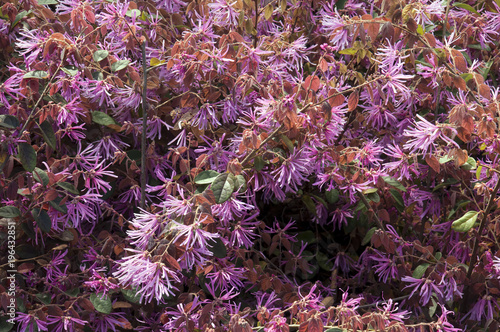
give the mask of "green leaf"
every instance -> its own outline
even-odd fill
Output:
[[[42,209],[42,210],[35,208],[31,211],[33,217],[35,220],[39,228],[45,233],[49,233],[51,229],[52,225],[52,221],[51,221],[50,217],[46,211]]]
[[[366,234],[363,239],[361,244],[363,245],[363,246],[368,244],[370,242],[373,235],[378,228],[376,227],[372,227]]]
[[[96,310],[102,313],[106,314],[110,314],[112,310],[112,303],[110,298],[109,295],[105,295],[102,293],[97,294],[93,293],[90,296],[90,301],[94,306]]]
[[[464,207],[468,205],[468,204],[472,202],[468,200],[464,200],[466,201],[461,201],[456,203],[456,205],[450,212],[448,216],[448,219],[452,217],[459,209]]]
[[[466,213],[462,216],[462,217],[456,220],[452,223],[452,229],[458,232],[468,232],[474,225],[476,221],[479,214],[479,212],[477,211],[470,211]]]
[[[73,184],[66,182],[58,182],[57,185],[63,189],[73,194],[78,195],[80,194],[78,190],[73,186]]]
[[[265,166],[265,162],[261,156],[259,156],[254,159],[254,167],[256,171],[261,171]]]
[[[15,325],[11,323],[11,322],[7,320],[10,319],[9,316],[4,316],[0,317],[0,332],[8,332],[12,330],[15,326]],[[33,325],[35,331],[38,331],[38,327],[35,325]],[[33,323],[36,324],[36,322]]]
[[[309,195],[306,194],[302,196],[301,199],[311,214],[315,215],[317,214],[316,209],[315,203]]]
[[[337,52],[340,54],[347,55],[355,55],[359,50],[360,49],[351,48],[347,48],[349,49],[345,49]]]
[[[470,73],[464,73],[459,75],[464,79],[466,83],[471,79],[473,78],[473,75]]]
[[[93,58],[95,62],[99,62],[107,58],[109,54],[110,53],[106,50],[98,50],[94,52],[93,57]]]
[[[329,209],[328,208],[328,205],[326,201],[322,198],[321,197],[314,194],[311,194],[311,196],[315,198],[318,202],[325,206],[325,208]]]
[[[30,222],[25,222],[21,223],[21,228],[28,237],[32,239],[35,239],[36,235],[34,229],[33,224],[30,220]]]
[[[57,5],[58,3],[58,1],[54,0],[38,0],[38,4],[41,5]]]
[[[35,70],[37,71],[31,71],[23,75],[24,80],[25,79],[32,78],[40,79],[44,79],[48,78],[49,74],[45,71],[39,70]]]
[[[406,188],[398,181],[389,176],[382,176],[382,179],[388,184],[404,192],[406,192]]]
[[[55,209],[60,212],[64,214],[66,214],[68,210],[66,204],[61,204],[62,198],[58,196],[53,200],[48,203]]]
[[[93,79],[97,81],[102,81],[104,78],[103,73],[99,71],[93,71],[92,74]]]
[[[35,295],[41,302],[47,305],[51,303],[51,294],[47,293],[39,293]]]
[[[201,171],[195,178],[194,181],[197,184],[210,184],[221,174],[217,172],[212,170]]]
[[[74,288],[73,288],[66,291],[64,293],[69,296],[73,298],[77,297],[79,295],[80,291],[78,287]]]
[[[471,6],[467,4],[463,3],[453,3],[452,5],[459,8],[465,9],[480,16],[476,9],[475,9]]]
[[[19,152],[18,159],[19,157],[21,163],[25,170],[31,172],[34,170],[36,165],[37,155],[33,147],[28,143],[22,142],[21,144],[20,142],[18,148]]]
[[[330,204],[333,204],[339,201],[339,194],[340,194],[338,190],[337,189],[334,189],[326,191],[325,196],[327,200]]]
[[[128,158],[132,159],[130,160],[140,161],[141,157],[141,151],[137,150],[128,150],[127,153]]]
[[[291,140],[286,136],[282,134],[281,136],[280,134],[280,138],[287,147],[289,151],[293,153],[294,149],[294,146]]]
[[[2,206],[4,207],[0,207],[0,217],[7,218],[13,218],[21,216],[21,212],[20,211],[17,207],[11,206]]]
[[[14,129],[18,127],[19,125],[19,121],[16,116],[10,115],[0,115],[0,126],[5,128]]]
[[[105,113],[98,111],[93,111],[92,114],[92,121],[98,124],[107,126],[116,124],[116,123],[112,117]]]
[[[325,332],[346,332],[346,330],[339,328],[333,327],[335,328],[330,328],[324,331]]]
[[[225,258],[227,255],[227,249],[226,247],[220,238],[214,238],[216,239],[207,242],[208,248],[213,254],[214,257],[221,258]]]
[[[121,291],[127,301],[134,303],[139,303],[140,299],[140,293],[139,295],[137,289],[133,288],[135,289],[121,289]]]
[[[73,66],[67,66],[62,68],[61,69],[61,70],[72,77],[76,76],[78,74],[79,70],[77,67]]]
[[[380,202],[380,195],[379,197],[378,193],[374,192],[375,193],[370,193],[366,195],[366,198],[370,201],[372,201],[376,203]]]
[[[240,193],[244,193],[247,189],[247,183],[245,177],[242,175],[237,175],[236,177],[235,175],[234,187],[234,191],[238,191]]]
[[[431,299],[432,304],[429,308],[429,317],[433,317],[436,311],[438,303],[437,305],[437,303],[434,298],[433,296]]]
[[[73,241],[74,239],[74,235],[71,231],[67,230],[64,230],[62,233],[55,235],[55,237],[62,241],[69,242]]]
[[[334,262],[330,260],[326,254],[321,251],[319,251],[316,256],[317,261],[320,268],[327,271],[332,271],[334,266]]]
[[[447,179],[443,182],[439,184],[433,188],[433,193],[441,188],[452,185],[459,183],[459,180],[452,178],[448,178],[450,179]]]
[[[422,25],[418,25],[417,29],[417,33],[421,35],[424,35],[425,33],[425,32]]]
[[[480,180],[482,170],[483,166],[479,166],[478,168],[477,166],[476,175],[476,179],[479,180]]]
[[[40,183],[44,185],[44,186],[48,185],[49,181],[49,178],[46,172],[41,169],[37,167],[36,166],[34,170],[32,173],[35,180]]]
[[[129,65],[130,61],[128,60],[121,60],[114,62],[111,66],[111,70],[112,72],[116,72],[121,70],[125,68]]]
[[[396,207],[401,213],[404,209],[405,205],[404,206],[404,201],[401,195],[398,191],[394,189],[391,189],[389,190],[391,195],[395,201],[396,205]]]
[[[40,251],[39,253],[36,248],[29,244],[22,244],[18,246],[17,246],[15,250],[17,255],[22,259],[27,259],[36,257],[40,255]]]
[[[141,11],[138,9],[130,9],[132,10],[127,10],[126,15],[126,16],[131,17],[135,17],[137,18],[141,16]]]
[[[267,21],[272,17],[274,9],[274,6],[272,4],[268,4],[264,9],[264,16]]]
[[[19,12],[16,16],[13,23],[12,22],[11,29],[13,29],[25,16],[29,15],[32,11],[31,10],[27,11],[23,10],[24,11]]]
[[[42,136],[43,136],[47,144],[54,150],[56,149],[56,139],[54,131],[52,126],[48,120],[43,121],[39,126],[42,132]]]
[[[347,0],[337,0],[335,3],[335,7],[339,10],[343,9]]]
[[[477,168],[477,164],[473,157],[468,157],[468,159],[465,164],[461,165],[461,168],[465,170],[473,170]]]
[[[200,194],[202,193],[208,188],[209,184],[206,184],[202,185],[197,185],[196,187],[195,194]]]
[[[365,189],[363,192],[363,194],[366,194],[364,195],[368,194],[375,193],[379,190],[376,188],[367,188],[369,189]]]
[[[453,160],[453,158],[452,158],[447,155],[444,156],[439,158],[439,164],[444,164],[448,162]]]
[[[308,231],[304,231],[297,234],[296,238],[300,244],[301,241],[308,244],[312,244],[317,242],[317,240],[316,236],[314,232],[310,230],[306,230]]]
[[[216,204],[220,204],[230,199],[234,189],[234,182],[235,178],[232,173],[223,173],[216,178],[213,182],[211,186],[211,190],[213,191],[215,198]]]
[[[421,279],[425,273],[430,264],[426,263],[425,263],[416,267],[412,275],[413,278],[417,279]]]

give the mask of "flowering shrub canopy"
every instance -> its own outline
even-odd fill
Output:
[[[364,331],[498,331],[500,323],[500,212],[498,196],[500,185],[500,104],[499,71],[500,1],[356,0],[187,0],[107,1],[69,0],[2,0],[0,15],[0,247],[12,256],[2,255],[0,297],[5,313],[15,292],[15,320],[2,315],[2,326],[23,331]],[[7,273],[15,248],[15,291],[9,291]]]

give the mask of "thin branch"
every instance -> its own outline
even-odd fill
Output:
[[[493,207],[497,194],[497,193],[500,188],[500,180],[498,180],[496,185],[492,192],[487,206],[480,224],[480,227],[476,235],[472,255],[467,274],[467,278],[470,279],[472,273],[477,260],[477,256],[479,248],[480,239],[485,227],[486,227],[488,217],[490,212]]]
[[[359,192],[359,195],[362,201],[367,208],[368,209],[372,211],[375,219],[379,228],[383,230],[383,231],[387,231],[386,230],[382,222],[379,218],[376,213],[371,207],[371,206],[365,196],[362,192]]]
[[[146,59],[146,41],[145,38],[142,44],[143,78],[142,105],[143,117],[142,126],[141,149],[141,197],[140,206],[143,210],[145,208],[146,186],[147,177],[146,158],[146,139],[147,117],[148,112],[147,107],[147,82]]]

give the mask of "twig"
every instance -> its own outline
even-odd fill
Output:
[[[147,91],[147,82],[146,59],[146,40],[145,38],[142,44],[143,78],[142,105],[143,117],[142,126],[141,149],[141,197],[140,206],[143,210],[145,207],[145,199],[147,175],[146,160],[146,138],[147,116],[147,97],[146,99]]]
[[[367,208],[368,209],[372,211],[375,219],[379,227],[384,231],[386,231],[386,230],[383,224],[379,218],[376,213],[371,207],[368,201],[362,192],[359,192],[359,195],[362,201]]]
[[[476,256],[479,248],[480,238],[483,231],[486,226],[487,220],[490,212],[494,204],[497,193],[500,188],[500,180],[498,180],[496,185],[492,192],[487,206],[480,224],[480,227],[476,236],[470,263],[467,274],[467,278],[470,279],[472,273],[477,260]]]

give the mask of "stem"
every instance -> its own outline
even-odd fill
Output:
[[[142,101],[143,119],[142,126],[141,149],[142,154],[141,155],[141,197],[140,206],[143,210],[145,207],[145,197],[147,176],[146,159],[146,138],[147,116],[147,100],[146,96],[147,92],[147,82],[146,59],[146,40],[144,40],[142,44],[142,50],[143,72],[143,82]]]
[[[258,4],[259,0],[254,0],[255,6],[255,11],[256,13],[255,18],[255,22],[254,26],[255,32],[253,43],[253,48],[255,49],[257,46],[258,38],[257,33],[258,35],[258,29],[257,31],[258,25],[258,21],[259,15]]]
[[[469,267],[467,274],[467,279],[470,279],[472,273],[477,260],[476,256],[477,256],[479,248],[480,238],[483,231],[486,226],[487,220],[490,212],[494,204],[497,193],[500,188],[500,178],[492,192],[486,209],[484,212],[483,217],[481,221],[479,229],[475,239],[474,246]]]
[[[359,191],[359,195],[362,201],[367,208],[367,209],[372,211],[377,224],[381,230],[386,231],[386,230],[382,222],[379,218],[374,210],[372,209],[370,204],[363,193]]]

